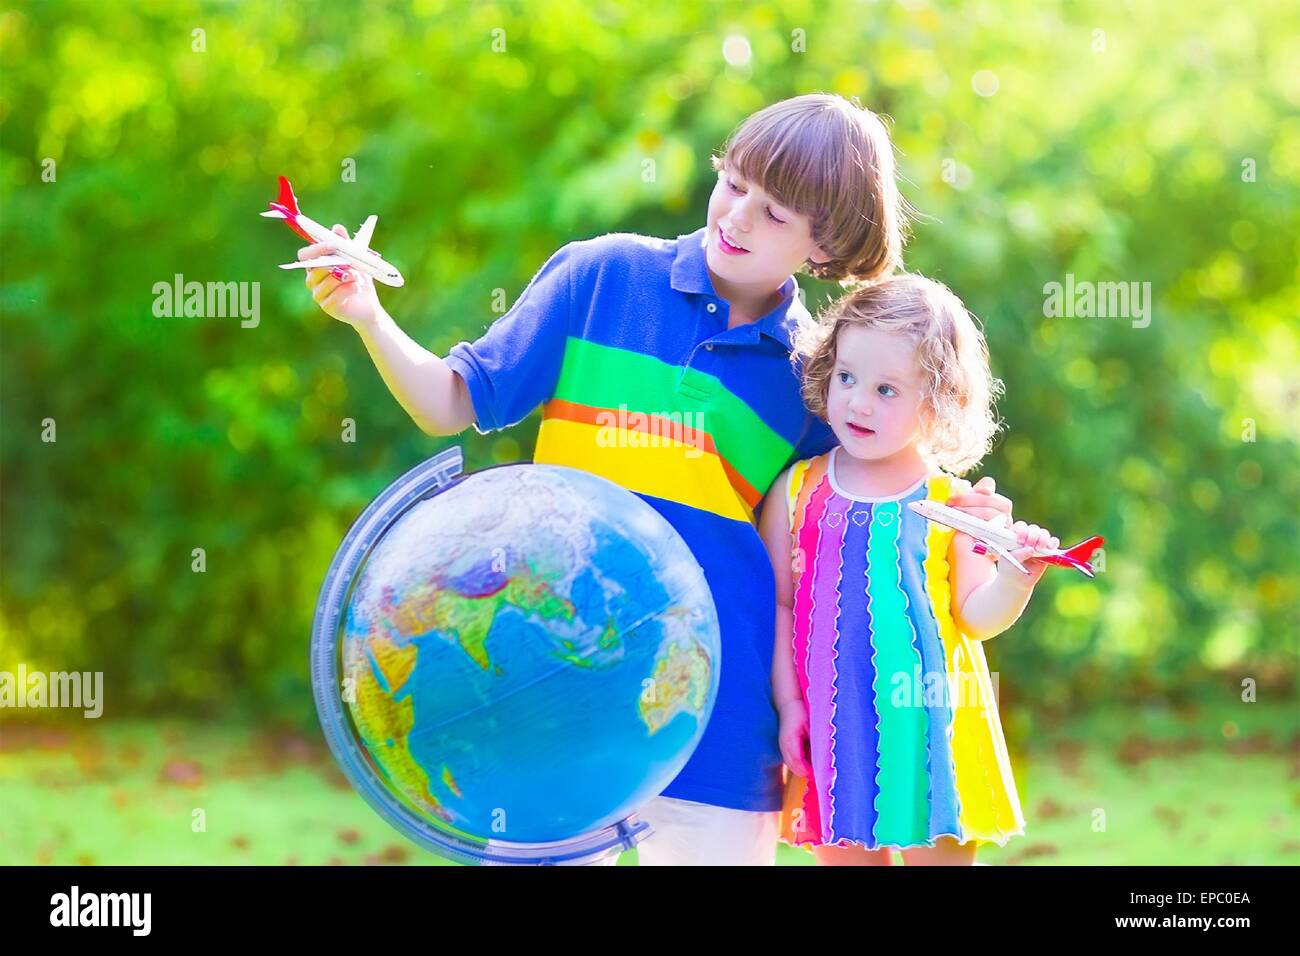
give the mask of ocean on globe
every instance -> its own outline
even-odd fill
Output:
[[[661,791],[683,767],[701,737],[716,695],[720,657],[717,615],[702,570],[679,535],[651,506],[619,486],[586,472],[558,466],[522,464],[490,468],[449,483],[435,494],[399,496],[387,507],[397,514],[359,550],[346,582],[335,582],[336,691],[355,744],[364,755],[371,803],[379,794],[386,818],[434,849],[453,847],[477,857],[474,847],[557,843],[616,824]]]

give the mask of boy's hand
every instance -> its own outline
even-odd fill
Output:
[[[305,282],[317,304],[331,317],[354,326],[373,323],[382,312],[371,277],[348,267],[337,267],[344,273],[345,279],[337,279],[330,268],[307,269]],[[303,261],[333,253],[337,250],[327,242],[321,242],[299,249],[298,260]],[[336,234],[348,238],[347,230],[339,223],[332,228]]]
[[[808,757],[808,722],[806,710],[802,701],[795,700],[782,705],[779,712],[779,745],[783,761],[797,776],[808,777],[811,769]]]
[[[1043,549],[1055,549],[1059,547],[1059,539],[1046,530],[1036,525],[1028,524],[1022,521],[1017,521],[1011,527],[1022,547],[1011,552],[1013,556],[1023,564],[1029,573],[1023,574],[1010,567],[1006,573],[1011,573],[1023,584],[1030,587],[1036,585],[1048,565],[1040,559],[1032,557],[1033,551]]]

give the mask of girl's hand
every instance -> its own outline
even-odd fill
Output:
[[[1012,502],[1006,496],[996,493],[996,485],[992,476],[984,476],[973,486],[963,479],[955,479],[952,484],[952,492],[946,504],[982,520],[990,521],[998,527],[1012,527]],[[996,559],[996,554],[965,533],[954,532],[954,547],[960,549],[963,553],[968,551],[988,556],[990,568]]]
[[[365,325],[374,322],[382,312],[371,277],[348,267],[336,267],[336,269],[322,268],[308,269],[305,282],[317,304],[331,317],[354,326]],[[298,259],[302,261],[333,253],[337,250],[327,242],[321,242],[299,249]],[[335,234],[348,238],[347,230],[339,223],[332,228]],[[340,279],[334,275],[337,269],[345,278]]]
[[[793,773],[799,776],[808,777],[811,771],[809,759],[808,740],[808,722],[806,710],[802,701],[789,701],[781,707],[779,713],[779,745],[783,760]]]
[[[1012,568],[1007,573],[1013,573],[1026,585],[1032,587],[1038,582],[1048,565],[1040,559],[1031,556],[1035,550],[1046,549],[1055,549],[1059,547],[1059,539],[1041,527],[1018,520],[1012,526],[1012,530],[1016,535],[1021,547],[1010,553],[1026,567],[1028,574],[1023,574]]]
[[[946,504],[950,507],[959,509],[975,517],[1001,524],[1011,524],[1012,502],[1003,495],[997,493],[994,479],[990,476],[984,476],[972,486],[963,479],[955,479],[952,484],[952,493]]]

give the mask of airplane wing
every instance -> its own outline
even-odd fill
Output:
[[[1000,558],[1004,558],[1013,566],[1023,573],[1028,574],[1028,572],[1024,565],[1011,554],[1010,550],[999,543],[986,538],[980,538],[984,543],[998,554]]]
[[[351,260],[338,256],[331,255],[305,260],[301,260],[280,265],[281,269],[310,268],[328,268],[336,266],[346,266],[352,264]]]
[[[377,221],[377,215],[371,214],[358,229],[353,239],[364,247],[369,248]]]

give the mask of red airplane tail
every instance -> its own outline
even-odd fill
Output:
[[[267,213],[262,214],[275,218],[283,218],[289,227],[308,242],[312,244],[316,241],[297,224],[296,218],[301,212],[289,181],[283,176],[279,176],[279,193],[277,199],[268,203],[270,209],[279,214],[278,216]]]
[[[279,190],[278,203],[283,206],[291,214],[296,215],[300,213],[297,201],[292,189],[290,182],[283,176],[278,177],[279,185]]]
[[[1094,536],[1087,539],[1057,555],[1042,558],[1043,561],[1060,566],[1073,567],[1090,577],[1094,577],[1094,570],[1089,562],[1090,557],[1104,544],[1104,537]]]

